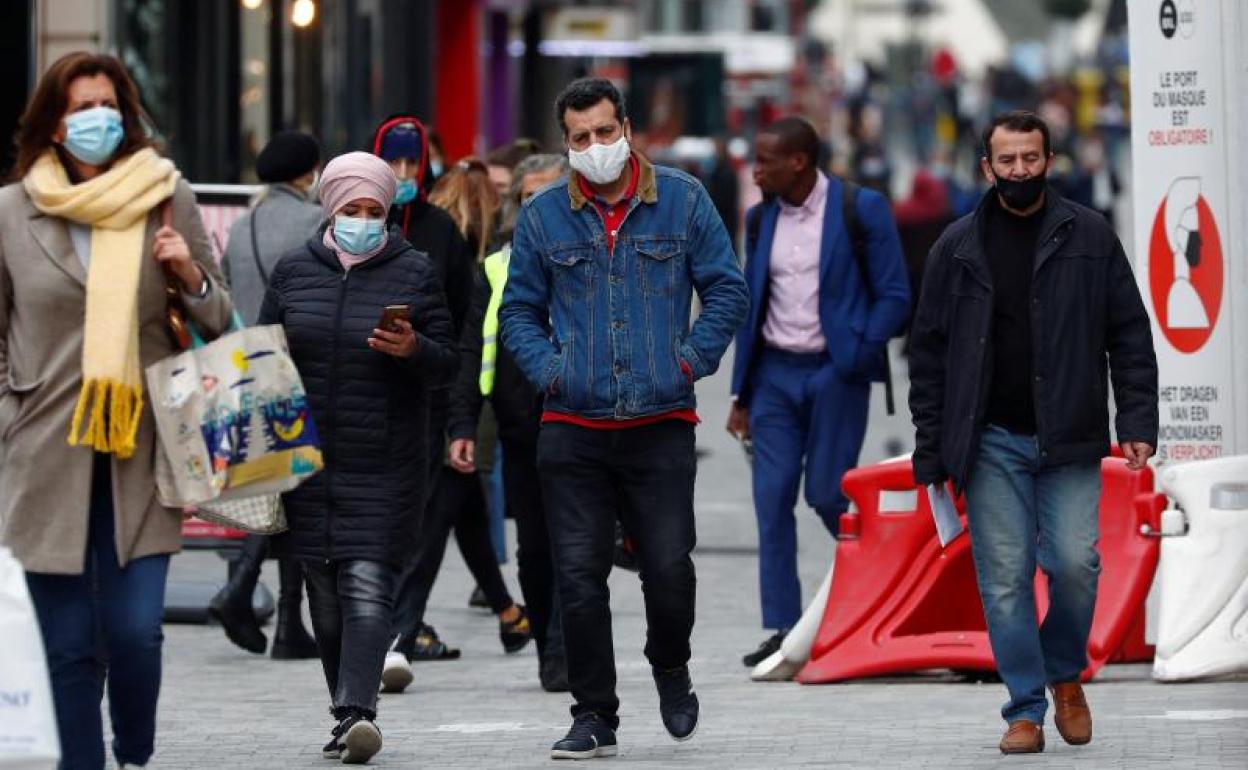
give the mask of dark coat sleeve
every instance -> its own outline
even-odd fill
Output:
[[[472,299],[467,312],[459,346],[460,364],[455,383],[451,390],[450,418],[448,424],[448,436],[453,439],[465,438],[474,440],[483,400],[480,385],[481,360],[483,344],[483,323],[490,296],[489,285],[482,272],[478,271],[474,286]]]
[[[421,379],[426,386],[435,387],[449,383],[453,377],[459,362],[451,318],[436,271],[427,257],[419,254],[410,273],[416,298],[412,315],[412,321],[417,340],[417,351],[406,360],[395,359],[404,368]]]
[[[1158,368],[1151,332],[1150,320],[1139,292],[1137,282],[1120,242],[1115,238],[1108,283],[1109,297],[1106,306],[1107,351],[1116,407],[1116,433],[1119,442],[1143,442],[1157,448],[1159,427],[1158,402]]]
[[[446,298],[451,320],[456,334],[463,330],[472,296],[476,263],[475,256],[468,242],[452,227],[447,252]]]
[[[941,460],[941,432],[946,381],[946,366],[948,346],[948,293],[950,248],[947,233],[933,247],[926,261],[921,294],[911,328],[909,347],[910,388],[909,403],[916,434],[912,463],[916,484],[939,483],[950,475]]]

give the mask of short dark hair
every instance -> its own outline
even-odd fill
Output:
[[[991,159],[991,149],[990,144],[991,136],[998,127],[1002,127],[1010,131],[1028,133],[1038,130],[1042,134],[1045,158],[1052,153],[1049,127],[1036,113],[1024,110],[1015,110],[999,114],[992,118],[982,135],[983,157]]]
[[[555,107],[557,122],[565,137],[568,131],[564,117],[568,109],[579,111],[589,109],[605,99],[611,102],[615,109],[615,117],[622,125],[626,117],[626,113],[624,97],[611,81],[603,78],[581,78],[570,83],[558,96]]]
[[[782,150],[787,154],[802,153],[807,155],[812,167],[819,167],[820,143],[818,134],[811,122],[801,116],[785,116],[763,127],[762,132],[779,138]]]

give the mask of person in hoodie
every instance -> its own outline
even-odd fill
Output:
[[[390,635],[395,583],[415,550],[418,519],[428,493],[429,454],[442,455],[440,442],[433,453],[428,441],[429,391],[450,381],[458,362],[450,318],[433,263],[405,240],[399,227],[385,224],[399,182],[388,165],[371,154],[353,151],[327,164],[319,191],[326,221],[303,246],[284,257],[272,272],[258,322],[284,326],[291,355],[306,387],[310,414],[321,439],[326,469],[284,497],[292,553],[303,563],[314,631],[337,722],[323,755],[350,763],[364,762],[381,749],[381,734],[375,725],[377,696]],[[411,321],[397,320],[390,329],[378,328],[385,307],[406,305]]]
[[[469,307],[477,264],[471,248],[450,214],[427,200],[436,176],[432,164],[435,159],[431,133],[418,118],[409,114],[395,114],[383,121],[374,133],[370,151],[388,163],[397,181],[397,189],[387,219],[415,249],[426,254],[433,263],[443,289],[457,340]],[[396,585],[393,652],[401,652],[406,660],[451,658],[457,654],[440,640],[433,628],[423,623],[420,580],[415,573],[416,552],[412,551]],[[443,447],[450,400],[447,388],[439,388],[430,394],[430,418],[428,424],[428,437],[431,447]],[[426,476],[431,487],[442,468],[443,452],[431,451]],[[388,691],[401,691],[406,685],[402,671],[396,668],[397,684],[388,685]],[[441,163],[440,149],[436,160]]]
[[[453,219],[447,212],[427,200],[435,179],[430,164],[429,132],[415,116],[399,114],[384,120],[375,132],[371,152],[389,163],[399,185],[388,216],[388,223],[399,227],[403,236],[416,250],[424,253],[432,260],[444,289],[456,332],[460,330],[470,302],[475,272],[475,264],[471,250]]]

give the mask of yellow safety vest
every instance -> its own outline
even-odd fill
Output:
[[[489,396],[492,392],[495,379],[498,342],[498,315],[508,274],[510,255],[510,246],[506,246],[502,249],[488,256],[483,263],[485,273],[490,289],[490,297],[484,317],[482,330],[483,338],[479,384],[482,395]]]

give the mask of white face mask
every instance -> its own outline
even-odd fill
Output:
[[[568,154],[570,166],[593,184],[604,185],[614,182],[619,179],[625,164],[629,159],[631,151],[627,138],[622,136],[615,142],[608,145],[595,143],[583,151],[569,150]]]

